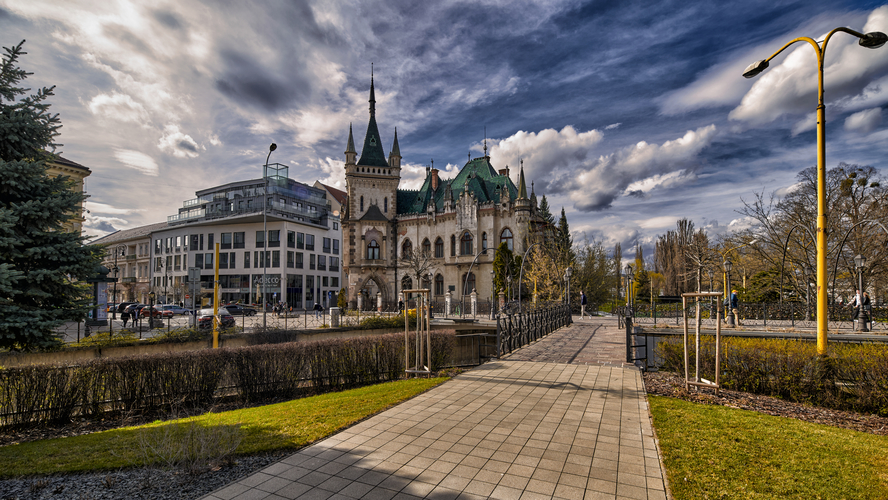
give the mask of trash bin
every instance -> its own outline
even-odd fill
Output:
[[[340,308],[336,307],[330,307],[331,325],[332,328],[338,328],[340,325]]]

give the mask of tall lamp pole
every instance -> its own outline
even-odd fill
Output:
[[[263,283],[261,301],[261,305],[263,309],[263,328],[267,328],[267,309],[266,305],[267,287],[267,276],[268,258],[269,256],[267,251],[268,247],[267,216],[268,184],[268,163],[271,153],[277,149],[276,143],[271,143],[266,160],[263,174],[264,182],[263,205],[263,247],[262,251],[263,273]]]
[[[861,33],[841,26],[832,30],[826,35],[821,44],[809,37],[798,37],[785,44],[782,48],[766,59],[758,61],[748,66],[742,75],[746,78],[753,78],[769,67],[769,61],[793,44],[799,42],[807,42],[814,48],[817,57],[818,71],[817,139],[817,223],[816,227],[817,247],[816,257],[817,295],[816,315],[817,319],[817,353],[822,356],[826,354],[827,341],[828,309],[826,289],[827,280],[826,200],[825,133],[824,72],[824,59],[826,47],[832,35],[840,31],[857,37],[859,45],[866,48],[876,49],[888,42],[888,35],[880,32]]]
[[[625,269],[626,271],[626,302],[629,316],[632,316],[632,306],[631,287],[632,273],[633,269],[631,265],[627,264]]]
[[[116,247],[114,251],[114,267],[113,269],[115,278],[119,279],[118,277],[119,269],[117,260],[122,250],[126,249],[126,245],[121,244]],[[114,298],[113,301],[115,305],[112,311],[112,321],[117,319],[116,315],[118,302],[119,304],[117,293],[117,279],[114,283],[113,294]]]

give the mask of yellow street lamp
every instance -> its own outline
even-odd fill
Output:
[[[817,287],[816,293],[817,301],[816,309],[817,327],[817,353],[822,356],[826,354],[828,312],[826,291],[827,285],[827,265],[826,214],[825,133],[824,76],[824,57],[826,48],[831,36],[837,32],[843,32],[857,37],[860,46],[874,49],[883,46],[888,40],[888,35],[881,32],[872,32],[864,34],[844,27],[838,27],[829,32],[820,44],[810,37],[800,37],[793,39],[768,58],[749,65],[743,73],[744,78],[753,78],[770,66],[768,62],[796,42],[807,42],[813,47],[817,56],[818,68],[817,144],[817,207],[818,211],[816,231],[817,243],[816,265]]]

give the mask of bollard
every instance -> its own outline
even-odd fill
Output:
[[[331,324],[331,328],[338,328],[340,325],[340,308],[335,307],[330,308]]]

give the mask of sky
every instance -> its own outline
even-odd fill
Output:
[[[816,164],[817,67],[814,49],[798,42],[771,61],[770,68],[753,80],[741,77],[748,64],[769,56],[795,37],[807,36],[819,41],[835,27],[888,32],[888,6],[877,2],[748,0],[741,2],[681,1],[303,1],[207,2],[39,0],[0,0],[0,46],[9,47],[26,40],[19,66],[34,73],[25,83],[32,88],[56,85],[51,110],[61,117],[60,153],[90,169],[85,234],[98,236],[165,220],[201,189],[260,176],[271,142],[278,144],[269,161],[288,165],[290,178],[310,184],[317,180],[344,189],[344,153],[351,124],[358,145],[366,133],[371,66],[375,81],[377,120],[387,155],[397,129],[402,161],[402,189],[417,189],[431,164],[449,179],[471,157],[482,156],[485,140],[494,168],[510,167],[514,183],[521,162],[538,198],[545,195],[556,218],[564,208],[574,239],[621,245],[627,258],[640,243],[649,259],[656,239],[685,217],[716,238],[751,226],[739,211],[758,193],[783,195],[795,188],[797,172]],[[888,156],[888,46],[874,50],[857,46],[857,38],[840,32],[830,39],[825,58],[827,168],[843,162],[885,169]]]

